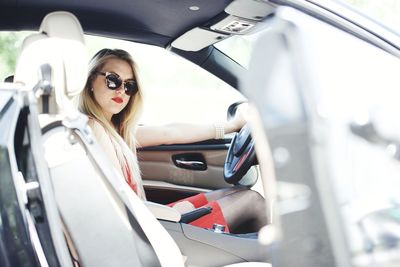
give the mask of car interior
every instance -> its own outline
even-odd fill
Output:
[[[238,171],[234,170],[240,158],[231,152],[236,146],[229,146],[230,140],[224,140],[220,143],[209,142],[164,148],[146,148],[139,152],[144,176],[149,181],[145,186],[150,201],[143,203],[117,175],[100,151],[87,124],[87,118],[76,110],[71,100],[80,92],[86,80],[88,58],[84,42],[83,31],[79,20],[70,12],[56,11],[45,16],[37,33],[28,36],[23,42],[13,81],[5,86],[18,87],[23,91],[24,112],[19,115],[15,143],[15,155],[22,182],[29,197],[29,205],[37,207],[37,213],[29,220],[32,228],[31,239],[43,241],[34,244],[40,260],[52,266],[200,266],[221,266],[238,263],[266,264],[264,246],[257,241],[257,232],[250,232],[244,228],[230,234],[222,234],[212,230],[199,228],[183,223],[183,217],[177,211],[162,204],[209,189],[237,184],[244,175],[244,186],[253,186],[258,176],[257,170],[247,171],[254,163],[255,154],[249,128],[245,128],[235,139],[242,140],[238,147],[252,156],[241,165],[246,166]],[[174,31],[169,38],[151,32],[143,33],[147,43],[163,46],[171,45],[170,49],[178,54],[185,54],[187,58],[207,69],[231,84],[237,85],[236,76],[231,74],[240,67],[231,62],[228,68],[220,69],[216,63],[220,61],[218,50],[210,51],[210,45],[232,33],[246,31],[272,11],[270,4],[254,4],[253,13],[241,13],[243,1],[235,1],[227,8],[222,1],[211,6],[222,5],[216,12],[223,8],[231,14],[208,29],[201,27],[193,28],[171,43],[171,39],[185,29],[171,27],[163,30]],[[168,161],[172,149],[176,164],[183,161],[199,161],[198,155],[203,155],[208,165],[208,171],[200,174],[191,185],[184,181],[180,184],[179,178],[185,171],[176,172],[162,182],[156,177],[168,172],[169,165],[152,172],[151,167]],[[85,32],[100,33],[98,21],[83,21]],[[216,184],[206,178],[224,171],[229,183]],[[40,11],[27,18],[29,25],[44,13]],[[224,167],[226,151],[231,154],[230,165]],[[104,31],[113,31],[122,39],[123,33],[105,27]],[[247,24],[246,16],[254,16],[252,25]],[[186,26],[195,22],[195,18],[188,16]],[[100,212],[92,207],[102,207]],[[212,11],[207,16],[215,16]],[[216,31],[225,33],[216,35]],[[91,23],[97,27],[91,28]],[[191,53],[201,51],[196,55]]]
[[[385,137],[373,122],[363,124],[353,118],[355,106],[362,111],[368,104],[364,96],[372,103],[397,91],[399,46],[387,35],[378,35],[374,27],[368,28],[311,1],[208,0],[199,2],[134,0],[90,1],[7,0],[0,3],[0,31],[35,31],[26,37],[20,46],[15,71],[0,87],[0,165],[1,169],[0,190],[0,265],[13,266],[270,266],[374,266],[381,258],[369,252],[381,253],[399,243],[397,237],[386,230],[397,224],[398,217],[391,206],[379,207],[377,188],[391,175],[397,179],[397,150],[388,158],[388,150],[398,147],[397,139]],[[259,112],[253,110],[252,119],[254,123],[237,133],[221,139],[188,144],[155,146],[137,149],[138,157],[148,201],[139,199],[107,160],[88,125],[88,118],[78,111],[73,101],[83,88],[86,81],[88,56],[84,34],[109,37],[163,48],[197,65],[246,95]],[[191,226],[192,214],[182,214],[164,204],[200,193],[238,185],[253,189],[260,184],[267,205],[268,225],[256,230],[247,222],[229,233]],[[246,36],[260,32],[264,33],[258,39],[247,69],[218,49],[217,43],[239,36]],[[367,190],[366,198],[380,209],[360,212],[352,201],[364,200],[358,185]],[[390,101],[381,102],[395,110],[399,105],[393,96]],[[384,178],[378,163],[382,158],[388,162]],[[320,110],[325,97],[336,104]],[[233,116],[239,102],[229,107],[227,116]],[[398,212],[398,206],[389,195],[383,199],[391,201]],[[375,59],[376,64],[363,64],[367,60]],[[380,157],[370,156],[371,151],[380,153]]]

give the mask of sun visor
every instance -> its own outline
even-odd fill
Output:
[[[229,36],[228,34],[220,33],[201,28],[197,27],[185,33],[181,36],[172,42],[172,47],[180,49],[186,51],[198,51],[208,46],[224,39]]]
[[[256,0],[235,0],[225,8],[225,12],[231,15],[245,19],[252,20],[261,21],[266,17],[274,12],[275,8],[276,7],[264,1]]]

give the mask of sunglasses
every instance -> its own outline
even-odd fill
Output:
[[[122,80],[118,74],[110,72],[104,72],[96,71],[97,74],[105,76],[105,80],[107,88],[111,90],[116,90],[121,87],[122,83],[124,86],[124,90],[127,95],[132,96],[136,94],[138,90],[138,87],[136,81],[132,79],[130,79],[123,81]]]

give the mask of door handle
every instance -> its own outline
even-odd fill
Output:
[[[186,154],[172,155],[172,160],[176,166],[180,168],[199,171],[203,171],[207,169],[207,166],[206,161],[203,155],[199,153],[190,153]]]
[[[176,160],[176,162],[178,165],[182,165],[187,167],[195,169],[196,168],[203,168],[207,165],[203,162],[199,161],[190,161],[180,160]]]

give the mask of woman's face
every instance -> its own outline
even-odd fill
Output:
[[[105,76],[98,74],[94,74],[96,75],[93,81],[92,85],[94,97],[96,101],[101,107],[108,120],[110,120],[113,115],[121,112],[129,102],[130,96],[125,93],[124,86],[123,82],[120,87],[115,90],[109,89],[106,84]],[[122,81],[129,80],[134,78],[133,72],[131,67],[126,61],[118,59],[113,58],[106,61],[105,65],[100,69],[98,71],[103,73],[108,72],[118,74]]]

